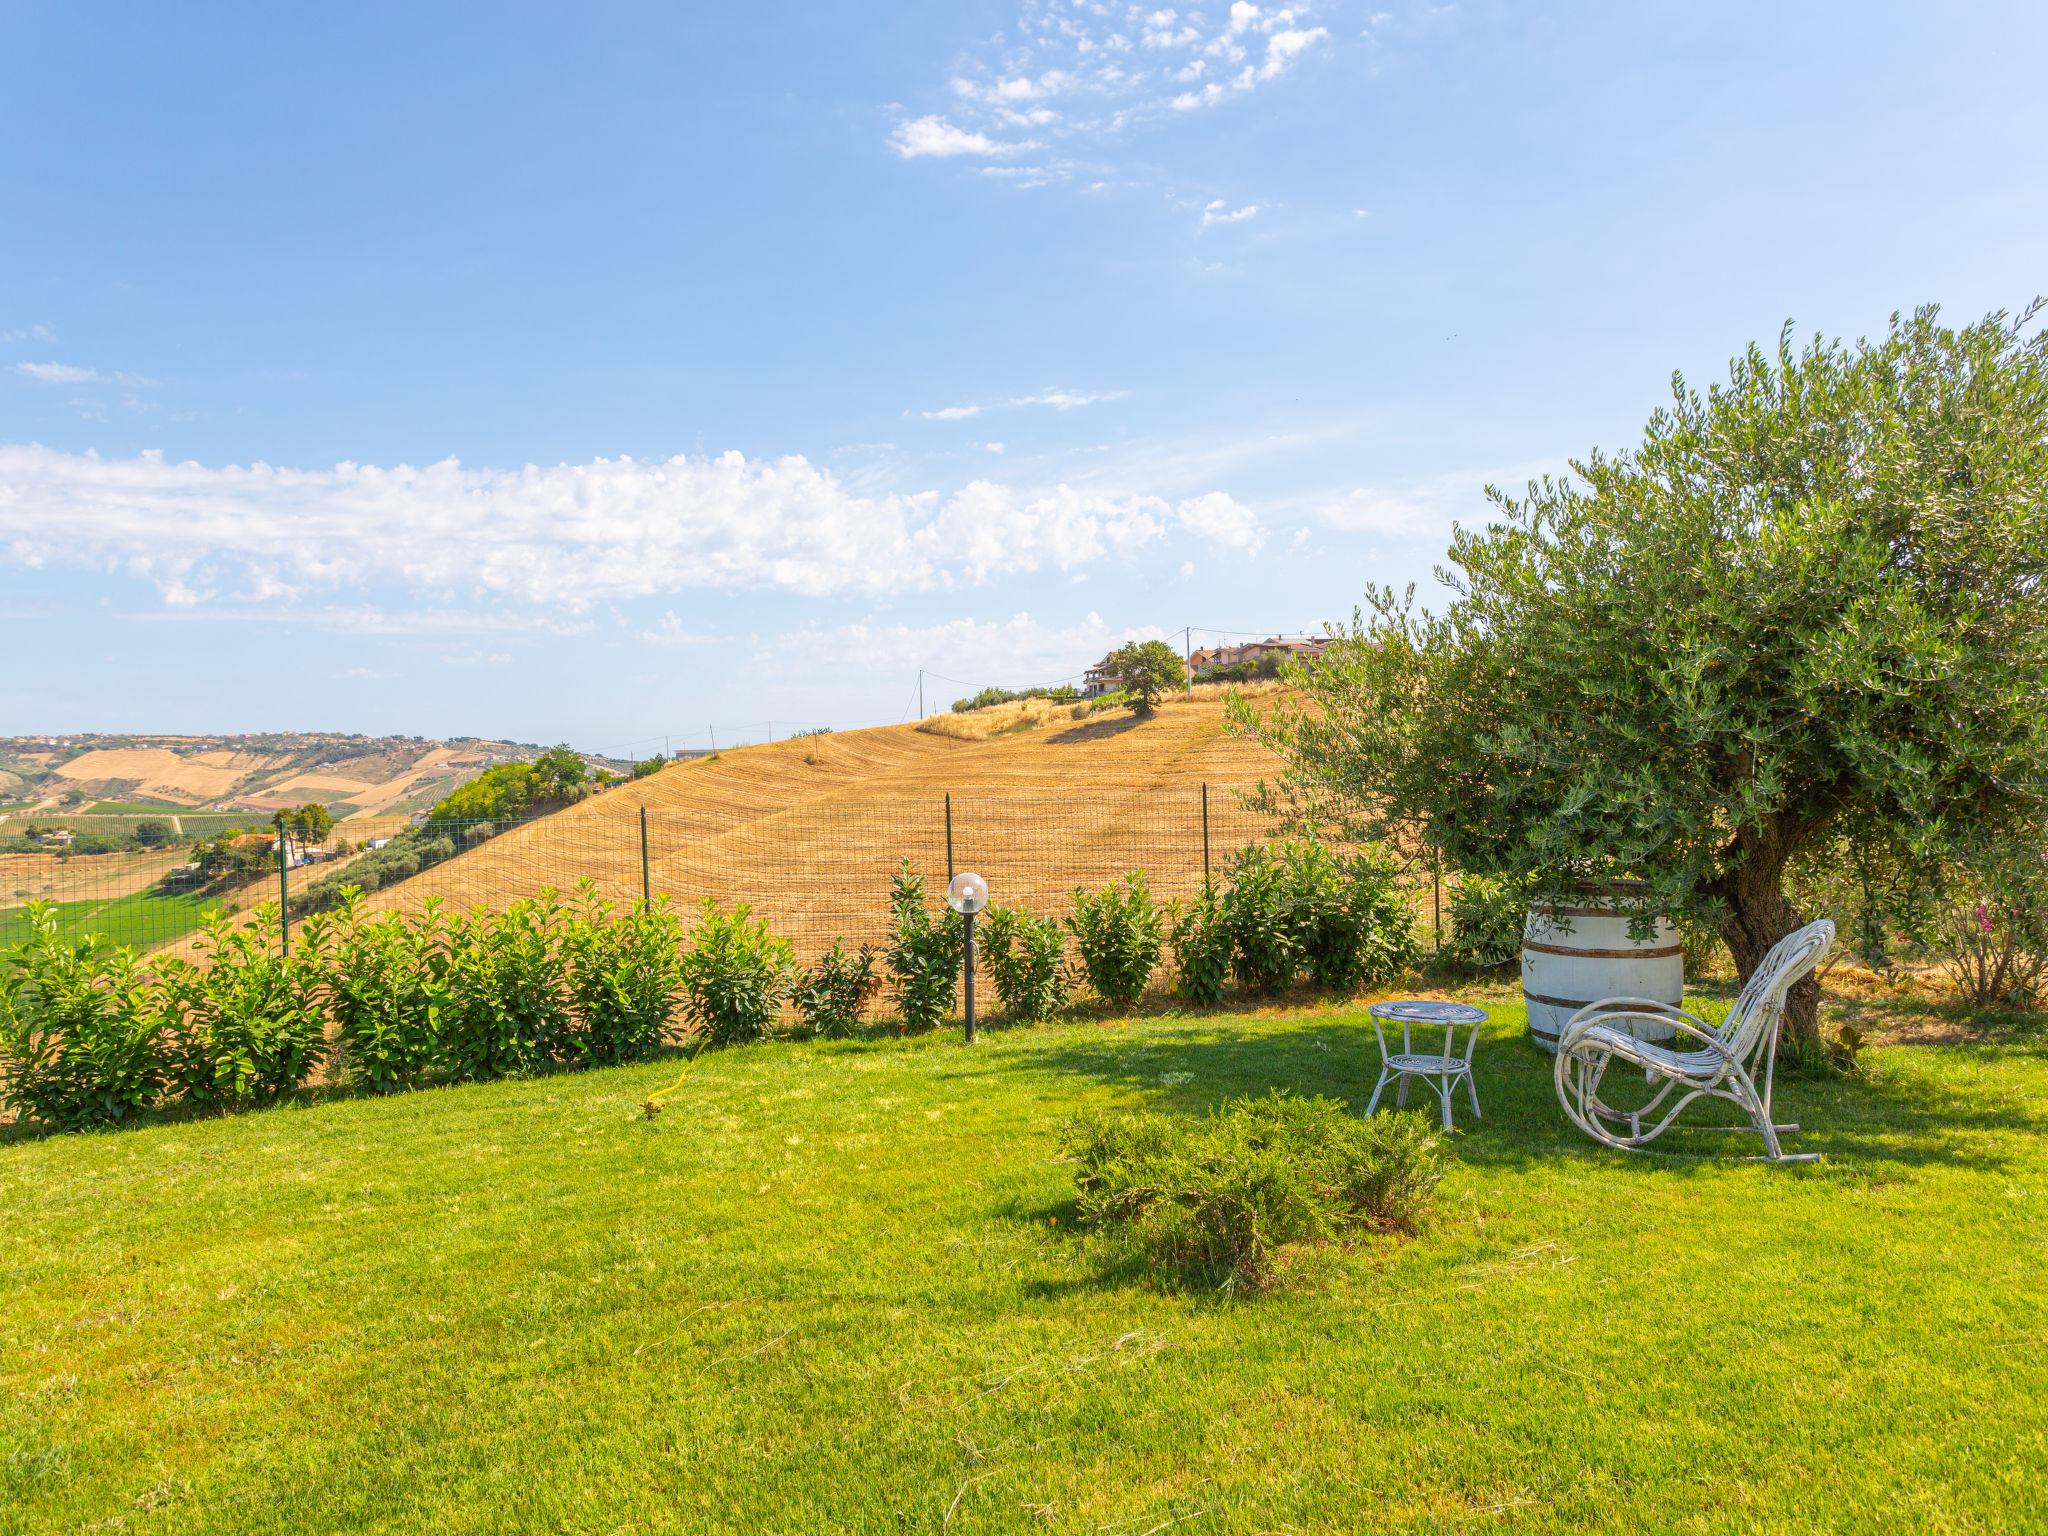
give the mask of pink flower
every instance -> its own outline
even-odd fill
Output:
[[[1975,908],[1974,913],[1980,933],[1989,934],[1992,930],[1993,926],[1989,915],[1986,906],[1980,903]]]

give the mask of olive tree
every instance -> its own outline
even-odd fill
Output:
[[[1654,413],[1636,450],[1573,462],[1569,477],[1532,483],[1520,499],[1492,490],[1488,525],[1454,529],[1441,612],[1380,588],[1289,697],[1262,718],[1239,700],[1235,724],[1278,749],[1286,765],[1274,796],[1297,815],[1433,848],[1466,869],[1525,880],[1556,894],[1583,879],[1630,875],[1647,881],[1642,911],[1690,912],[1714,923],[1744,978],[1803,917],[1786,893],[1787,862],[1843,834],[1903,848],[2043,817],[2048,756],[2048,338],[2033,330],[2040,305],[1951,330],[1931,307],[1893,321],[1879,340],[1793,347],[1789,325],[1773,356],[1754,346],[1703,396],[1675,377],[1673,405]],[[1809,979],[1792,995],[1788,1029],[1817,1034],[1818,985]]]

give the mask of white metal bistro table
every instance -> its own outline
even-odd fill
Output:
[[[1427,1000],[1399,1000],[1373,1004],[1370,1009],[1383,1066],[1366,1113],[1372,1115],[1388,1082],[1398,1079],[1396,1106],[1405,1106],[1410,1079],[1422,1078],[1440,1097],[1444,1130],[1452,1129],[1452,1091],[1459,1080],[1464,1080],[1476,1119],[1482,1117],[1471,1065],[1479,1026],[1489,1015],[1482,1008],[1462,1003]],[[1443,1029],[1443,1045],[1440,1053],[1415,1051],[1413,1037],[1415,1026]],[[1402,1031],[1401,1050],[1390,1054],[1384,1029],[1386,1023],[1400,1023]],[[1459,1026],[1469,1026],[1461,1054],[1454,1048]]]

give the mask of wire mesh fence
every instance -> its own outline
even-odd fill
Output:
[[[567,896],[585,881],[615,904],[660,898],[687,909],[707,899],[726,910],[744,902],[809,961],[838,941],[879,944],[888,937],[891,876],[907,861],[935,903],[951,873],[971,868],[988,879],[994,902],[1065,917],[1076,888],[1095,889],[1127,871],[1141,870],[1161,901],[1195,894],[1208,873],[1222,874],[1237,849],[1279,836],[1280,827],[1233,791],[1193,783],[1165,789],[866,796],[804,802],[779,812],[706,800],[678,810],[632,804],[613,794],[531,821],[461,823],[351,819],[317,838],[244,829],[174,846],[76,854],[57,848],[0,855],[0,945],[20,939],[30,901],[52,901],[63,934],[97,933],[134,948],[188,950],[207,913],[219,910],[248,920],[261,903],[281,903],[281,928],[338,904],[344,887],[356,886],[372,909],[416,908],[432,897],[453,908],[498,907],[549,888]],[[1414,886],[1419,916],[1429,932],[1430,879],[1425,871]]]

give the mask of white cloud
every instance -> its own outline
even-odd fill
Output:
[[[54,362],[21,362],[13,365],[16,373],[47,383],[76,384],[101,382],[103,377],[93,369]]]
[[[716,643],[716,637],[697,634],[687,630],[673,610],[668,610],[652,626],[640,632],[639,639],[648,644],[675,646],[690,646]]]
[[[1006,443],[999,441],[989,441],[978,445],[985,451],[991,454],[1000,456],[1006,452]]]
[[[1484,494],[1489,483],[1514,491],[1531,479],[1560,469],[1558,462],[1537,462],[1495,468],[1453,471],[1397,485],[1360,487],[1313,504],[1323,523],[1340,531],[1371,534],[1392,538],[1417,538],[1439,541],[1446,537],[1454,520],[1471,527],[1492,521],[1495,510]]]
[[[980,414],[982,407],[977,404],[964,404],[921,412],[925,420],[948,421],[972,418]]]
[[[0,330],[0,344],[10,344],[26,341],[50,341],[55,339],[54,329],[46,323],[38,323],[25,327],[17,327]]]
[[[779,636],[763,648],[762,659],[808,675],[837,669],[867,671],[925,667],[979,685],[1027,686],[1074,678],[1109,650],[1133,640],[1165,639],[1165,632],[1153,627],[1117,628],[1092,611],[1076,624],[1049,626],[1024,611],[1003,620],[961,619],[926,625],[856,623],[828,628],[808,627]],[[946,695],[929,695],[928,705]]]
[[[898,124],[890,139],[891,146],[901,158],[977,156],[1003,156],[1018,152],[1023,145],[999,142],[978,131],[962,128],[937,115],[927,116]]]
[[[334,675],[337,679],[350,680],[388,680],[393,674],[373,669],[365,666],[357,665],[338,671]]]
[[[1235,209],[1230,209],[1224,200],[1216,199],[1206,205],[1202,212],[1201,223],[1203,227],[1246,222],[1256,217],[1261,210],[1261,205],[1251,204]]]
[[[1080,407],[1124,398],[1129,391],[1082,392],[1056,388],[1051,388],[1032,395],[1015,397],[1009,403],[1014,406],[1047,406],[1062,412]]]
[[[1136,123],[1216,105],[1275,80],[1331,35],[1314,23],[1309,3],[1265,8],[1239,0],[1225,12],[1114,4],[1112,0],[1073,0],[1069,5],[1020,0],[1016,21],[969,53],[970,62],[949,77],[950,111],[897,122],[889,141],[901,158],[966,156],[1004,158],[1026,147],[1005,137],[1013,129],[1037,131],[1047,143],[1104,146]],[[1109,167],[1076,155],[1004,179],[1019,187],[1074,178],[1093,185]]]
[[[1248,547],[1244,508],[1214,493],[1180,499],[1058,486],[1036,489],[976,480],[952,492],[858,494],[803,457],[753,461],[738,453],[643,462],[628,458],[504,471],[467,468],[452,460],[422,466],[341,464],[325,470],[173,463],[154,453],[118,459],[17,445],[0,447],[0,561],[31,568],[59,562],[117,570],[154,583],[169,602],[203,607],[237,582],[258,596],[392,585],[442,601],[455,595],[559,609],[695,589],[775,589],[806,595],[930,590],[1052,567],[1067,573],[1100,559],[1129,554],[1178,528],[1229,547]]]
[[[1176,517],[1180,526],[1207,542],[1223,548],[1255,553],[1264,542],[1265,532],[1256,513],[1223,492],[1218,491],[1180,501],[1176,508]]]

